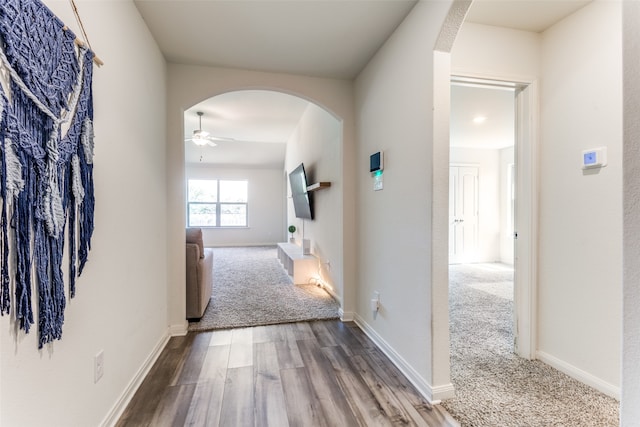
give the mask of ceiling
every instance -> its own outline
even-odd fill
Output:
[[[452,84],[451,89],[450,138],[450,147],[457,147],[491,149],[501,149],[514,145],[515,127],[515,88],[508,88],[484,87],[476,85]]]
[[[342,79],[354,79],[385,41],[416,4],[415,0],[133,0],[168,62],[243,69]],[[185,137],[189,137],[197,121],[196,111],[204,111],[203,129],[215,135],[235,138],[235,144],[219,142],[217,147],[194,148],[193,144],[187,144],[186,161],[223,164],[261,164],[260,156],[265,155],[262,164],[275,162],[283,165],[284,145],[306,105],[305,101],[275,92],[261,93],[246,92],[218,96],[195,106],[185,114]],[[540,32],[587,4],[586,0],[474,0],[466,19],[470,22]]]
[[[533,32],[542,32],[592,1],[593,0],[474,0],[464,21]]]
[[[234,0],[134,0],[135,4],[168,62],[235,68],[352,80],[402,21],[415,4],[416,0]]]
[[[238,166],[282,167],[284,159],[287,142],[309,103],[301,98],[277,92],[261,90],[243,90],[222,94],[198,104],[184,112],[184,122],[185,138],[190,138],[193,130],[199,129],[199,120],[197,112],[202,112],[202,129],[211,133],[213,137],[229,138],[233,139],[215,141],[216,147],[198,147],[190,141],[186,141],[185,162],[190,163],[220,164]]]

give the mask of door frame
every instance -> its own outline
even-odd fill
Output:
[[[538,222],[538,196],[539,192],[538,179],[538,122],[538,84],[535,80],[521,87],[516,96],[516,174],[515,228],[517,235],[515,239],[514,257],[515,277],[514,308],[516,315],[514,334],[515,351],[521,357],[532,360],[536,358],[537,344],[537,286]]]
[[[513,87],[515,91],[515,156],[514,154],[516,189],[514,231],[514,349],[520,357],[532,360],[536,358],[537,340],[537,253],[538,241],[537,237],[538,221],[538,127],[539,120],[538,105],[538,84],[536,79],[516,79],[499,76],[483,76],[458,73],[451,73],[450,82],[459,82],[484,86]]]

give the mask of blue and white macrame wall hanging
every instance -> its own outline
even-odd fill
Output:
[[[36,319],[39,338],[39,347],[61,337],[66,301],[63,269],[65,238],[68,248],[68,292],[70,297],[75,296],[75,282],[87,261],[94,225],[93,145],[93,109],[92,88],[93,52],[75,39],[75,35],[39,0],[2,0],[0,4],[0,66],[2,70],[2,89],[0,93],[0,202],[0,315],[13,314],[17,327],[27,334]]]

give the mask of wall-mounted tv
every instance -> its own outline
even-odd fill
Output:
[[[308,185],[304,166],[302,163],[293,170],[293,171],[289,173],[289,178],[293,203],[294,205],[295,216],[298,218],[307,219],[313,219],[313,201],[312,194],[307,192],[307,187]]]

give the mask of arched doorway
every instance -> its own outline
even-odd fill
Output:
[[[197,106],[202,100],[202,95],[197,94],[193,85],[200,87],[200,93],[208,93],[214,96],[245,91],[260,91],[287,97],[294,94],[316,112],[322,111],[325,116],[340,124],[340,134],[335,143],[339,151],[326,161],[321,158],[327,154],[318,146],[312,155],[317,157],[322,165],[317,168],[317,173],[324,174],[326,163],[331,163],[339,177],[335,178],[336,183],[343,181],[344,159],[343,141],[353,138],[352,114],[348,107],[350,100],[337,90],[328,90],[298,81],[291,81],[288,85],[281,82],[282,76],[275,75],[269,76],[280,84],[266,84],[264,73],[257,78],[249,73],[242,75],[247,80],[242,83],[228,81],[233,79],[211,80],[211,73],[215,74],[226,75],[228,70],[208,69],[210,73],[201,73],[202,69],[196,67],[180,73],[181,79],[174,75],[180,82],[177,86],[187,88],[169,97],[169,109],[167,126],[169,137],[173,142],[168,145],[169,203],[168,220],[169,236],[171,251],[175,253],[175,262],[168,267],[171,283],[168,298],[169,303],[170,329],[173,334],[183,334],[187,325],[184,319],[184,306],[183,285],[184,269],[177,246],[184,238],[184,224],[186,224],[186,215],[183,201],[186,201],[184,139],[194,130],[185,128],[184,113]],[[335,285],[335,293],[341,304],[340,314],[344,315],[346,307],[351,303],[352,289],[343,289],[344,277],[353,275],[352,264],[344,262],[344,248],[345,242],[342,231],[346,216],[352,217],[353,208],[349,202],[344,208],[344,191],[341,185],[336,185],[332,188],[333,210],[337,215],[334,221],[317,221],[314,225],[318,236],[322,235],[321,229],[330,225],[332,241],[322,245],[322,253],[326,260],[323,264],[331,270]],[[282,219],[279,231],[282,235],[273,237],[275,242],[286,238],[286,219]],[[321,99],[312,103],[306,100]],[[347,157],[352,156],[348,148]],[[261,80],[260,84],[256,85],[256,80]],[[346,244],[351,245],[349,238]],[[317,179],[327,179],[323,176]],[[282,202],[283,209],[287,210]]]
[[[275,91],[248,89],[223,93],[198,103],[185,111],[185,173],[187,184],[187,226],[201,228],[205,247],[215,248],[214,264],[228,267],[218,269],[214,266],[214,295],[201,322],[190,324],[190,330],[206,330],[208,323],[227,327],[319,319],[337,314],[336,305],[328,295],[339,301],[342,270],[339,236],[332,232],[333,225],[340,222],[339,184],[342,180],[341,162],[342,122],[324,109],[299,97]],[[301,165],[305,166],[308,185],[319,181],[337,184],[332,188],[307,194],[314,214],[312,218],[298,218],[293,209],[288,175]],[[288,268],[295,288],[276,286],[287,282],[284,271],[276,266],[276,244],[288,241],[287,227],[296,226],[290,250],[301,252],[302,239],[311,243],[304,267]],[[243,319],[238,325],[226,323],[237,314]],[[253,278],[251,272],[262,266],[264,273]],[[231,310],[230,314],[215,320],[224,310]],[[227,274],[233,268],[239,268],[236,274]],[[261,261],[254,259],[260,251]]]

